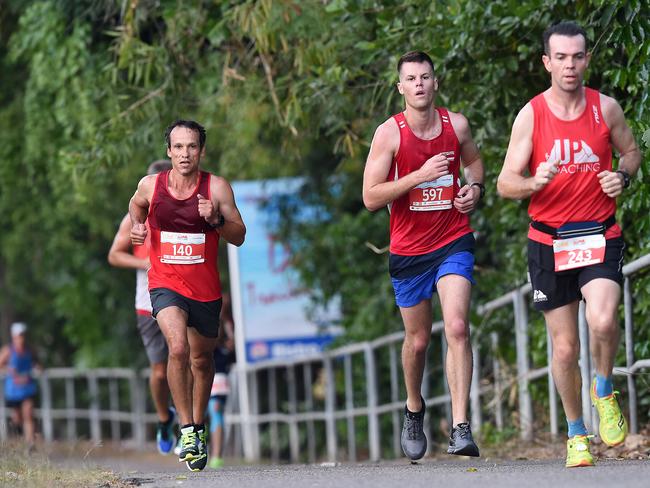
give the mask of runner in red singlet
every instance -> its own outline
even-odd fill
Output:
[[[583,76],[590,59],[585,31],[573,22],[562,22],[549,27],[544,34],[544,66],[551,76],[551,87],[531,100],[519,113],[513,125],[510,143],[498,182],[498,192],[506,198],[519,199],[530,198],[529,212],[532,222],[529,230],[528,262],[535,309],[543,312],[553,345],[552,373],[562,400],[568,424],[566,467],[589,466],[594,464],[582,415],[581,400],[581,378],[578,363],[579,348],[578,317],[579,300],[584,298],[596,373],[591,388],[591,396],[600,416],[599,434],[607,445],[617,445],[623,442],[627,433],[627,424],[613,392],[612,371],[619,340],[618,309],[622,279],[623,242],[620,228],[615,222],[616,199],[630,183],[630,178],[639,168],[641,156],[621,108],[615,100],[583,85]],[[612,146],[619,154],[617,171],[612,166]]]
[[[156,321],[151,315],[152,309],[148,288],[147,271],[150,267],[149,256],[149,239],[141,246],[132,247],[130,233],[132,225],[130,217],[127,213],[121,222],[108,254],[108,261],[112,266],[136,270],[136,290],[135,305],[137,320],[137,327],[144,345],[150,365],[149,385],[152,399],[159,420],[156,432],[157,447],[161,454],[168,454],[174,449],[176,442],[176,436],[174,430],[175,410],[169,406],[170,393],[167,381],[167,363],[168,351],[166,341]],[[171,162],[167,160],[154,161],[149,167],[147,174],[152,175],[171,168]]]
[[[130,202],[129,211],[132,223],[131,238],[133,245],[143,245],[149,232],[144,220],[149,224],[151,240],[149,286],[153,312],[167,341],[169,352],[167,375],[170,388],[181,426],[179,462],[185,461],[190,470],[197,471],[204,469],[208,458],[207,433],[203,422],[214,374],[214,365],[212,354],[217,342],[221,304],[221,291],[217,259],[219,237],[237,246],[243,243],[246,230],[235,202],[231,186],[225,179],[200,170],[200,162],[205,153],[205,128],[193,121],[178,120],[168,127],[165,136],[168,157],[172,160],[172,170],[143,178]]]
[[[420,459],[426,453],[427,441],[423,429],[425,406],[421,393],[424,364],[432,327],[432,294],[437,291],[440,299],[448,348],[446,363],[446,372],[451,395],[453,420],[448,453],[473,456],[479,456],[479,450],[473,440],[467,417],[469,390],[472,374],[472,355],[469,337],[468,315],[474,263],[474,239],[468,216],[483,194],[484,169],[477,147],[473,140],[467,119],[463,115],[434,106],[438,85],[431,58],[424,52],[410,52],[400,58],[397,68],[399,79],[397,87],[406,104],[405,111],[393,116],[377,128],[366,164],[363,186],[363,202],[371,212],[388,205],[390,213],[390,246],[389,269],[405,329],[402,358],[407,396],[401,442],[404,453],[412,460]],[[465,185],[460,182],[461,167],[466,181]]]

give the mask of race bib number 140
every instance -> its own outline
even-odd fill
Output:
[[[203,263],[205,260],[205,233],[182,233],[163,231],[161,233],[161,253],[160,262],[170,264],[184,264],[182,265]]]
[[[562,271],[592,265],[604,262],[606,242],[604,235],[598,234],[553,241],[553,246],[555,261],[555,271]]]

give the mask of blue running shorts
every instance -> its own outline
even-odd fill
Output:
[[[474,258],[473,252],[467,251],[462,251],[449,256],[437,267],[432,267],[425,271],[417,275],[403,279],[391,278],[395,293],[396,303],[399,307],[412,307],[424,300],[430,300],[436,291],[436,286],[439,279],[445,275],[454,274],[464,277],[473,284],[476,284],[473,278]]]

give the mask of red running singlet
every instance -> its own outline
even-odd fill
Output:
[[[559,171],[549,184],[531,196],[528,212],[531,219],[556,228],[566,223],[592,221],[603,222],[616,212],[616,201],[605,194],[602,190],[597,175],[604,170],[612,171],[612,150],[610,142],[610,132],[603,117],[600,104],[600,92],[585,87],[586,106],[582,114],[574,120],[567,121],[560,119],[552,113],[542,92],[531,100],[534,115],[533,148],[529,165],[529,173],[533,176],[541,162],[559,160]],[[552,236],[530,227],[528,236],[531,240],[552,246]],[[605,238],[610,239],[621,235],[620,227],[615,224],[606,231]]]
[[[472,231],[469,225],[469,216],[457,211],[452,203],[460,188],[459,172],[460,168],[460,144],[449,118],[448,111],[444,108],[436,108],[442,124],[441,133],[435,138],[428,140],[421,139],[414,134],[408,125],[403,112],[393,116],[398,125],[400,133],[400,144],[388,175],[387,181],[396,180],[418,169],[431,157],[440,153],[444,154],[449,162],[449,175],[442,177],[437,180],[423,183],[395,200],[389,205],[390,217],[390,253],[408,256],[427,254]]]
[[[188,298],[203,302],[216,300],[221,297],[220,280],[217,261],[219,234],[199,215],[197,193],[210,200],[210,174],[201,170],[198,184],[191,196],[183,200],[178,200],[171,195],[168,189],[168,177],[170,169],[158,174],[148,216],[148,220],[151,233],[151,246],[150,255],[151,267],[148,274],[149,282],[149,289],[162,288],[170,289]]]

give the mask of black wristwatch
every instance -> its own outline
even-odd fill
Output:
[[[213,229],[222,228],[225,223],[225,219],[223,215],[221,214],[220,213],[218,222],[215,224],[209,223],[210,227],[212,227]]]
[[[484,197],[485,191],[485,187],[482,183],[476,182],[472,183],[469,187],[478,186],[480,190],[480,194],[479,199],[481,199]]]
[[[618,169],[615,173],[621,174],[623,177],[623,187],[624,189],[629,187],[631,181],[629,173],[627,171]]]

